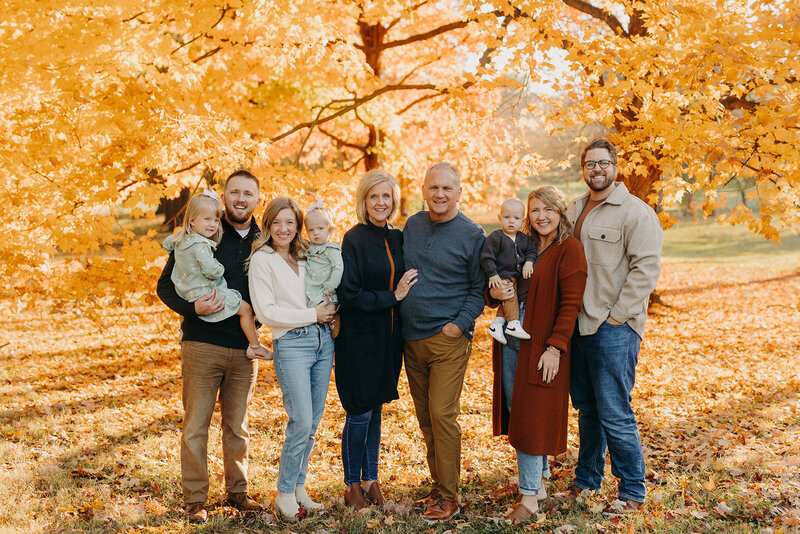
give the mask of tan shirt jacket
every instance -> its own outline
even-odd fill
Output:
[[[642,338],[644,331],[649,296],[655,288],[660,272],[660,258],[663,242],[663,231],[654,210],[644,202],[628,192],[624,183],[619,182],[606,200],[588,213],[584,220],[580,237],[588,265],[588,276],[581,309],[577,318],[580,335],[593,335],[609,316],[628,325]],[[570,203],[567,213],[569,220],[575,223],[589,196],[588,192]]]

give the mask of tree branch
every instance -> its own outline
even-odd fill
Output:
[[[311,128],[330,121],[349,112],[387,92],[405,90],[429,90],[437,88],[434,84],[415,84],[413,85],[390,85],[382,87],[363,97],[345,100],[338,100],[333,102],[341,103],[348,101],[353,103],[343,107],[327,116],[299,124],[284,132],[274,137],[270,138],[270,142],[275,142],[284,138],[302,129],[311,127]],[[332,102],[324,107],[329,107]]]
[[[564,4],[607,24],[612,31],[619,35],[628,36],[628,32],[624,28],[620,22],[615,16],[601,8],[594,6],[583,0],[562,0]]]
[[[184,172],[190,170],[200,164],[200,163],[201,162],[197,161],[183,168],[177,170],[172,173],[173,175],[176,174]]]
[[[413,101],[399,111],[398,110],[397,115],[403,114],[418,104],[424,101],[441,96],[445,96],[446,92],[440,91],[438,92],[429,94],[421,97]]]
[[[295,160],[295,166],[299,165],[298,164],[304,149],[314,130],[313,125],[309,129],[309,130],[302,142],[300,148],[298,149],[297,156]],[[316,123],[322,114],[331,104],[330,103],[320,108],[314,121]]]
[[[217,46],[217,47],[205,53],[192,61],[194,63],[198,63],[203,60],[207,58],[212,56],[221,50],[222,48],[221,46]]]
[[[317,127],[318,131],[323,134],[332,139],[337,143],[342,146],[359,150],[364,151],[367,147],[352,142],[346,141],[340,138],[334,134],[325,130],[321,127]]]
[[[357,159],[350,165],[347,167],[343,168],[343,172],[348,172],[354,168],[362,161],[366,158],[362,155]]]
[[[136,19],[140,16],[146,13],[144,12],[146,11],[141,11],[127,18],[122,19],[122,21],[123,23],[131,21]]]
[[[463,21],[457,21],[439,27],[424,33],[413,35],[407,38],[383,43],[376,48],[382,51],[391,48],[406,45],[415,42],[426,40],[449,31],[465,27],[469,24],[470,20],[465,20]]]
[[[415,5],[411,6],[403,11],[405,13],[410,13],[415,11],[420,8],[426,4],[428,4],[430,0],[423,0]],[[405,19],[402,15],[396,18],[389,23],[388,23],[386,27],[387,31]]]
[[[174,54],[186,46],[192,43],[201,37],[210,37],[206,32],[202,32],[190,40],[183,43],[177,48],[170,52],[170,55]],[[210,29],[212,29],[219,25],[225,17],[227,13],[231,8],[227,7],[224,7],[219,18],[215,23],[211,25]]]

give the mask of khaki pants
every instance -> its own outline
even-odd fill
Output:
[[[517,296],[517,283],[516,279],[509,279],[512,281],[514,290],[514,295],[507,299],[501,301],[501,306],[498,307],[496,314],[496,318],[503,318],[508,322],[514,321],[519,319],[519,304]]]
[[[194,341],[184,341],[181,345],[184,417],[181,447],[181,470],[184,504],[205,503],[208,497],[209,479],[207,464],[208,430],[218,396],[220,402],[222,433],[222,447],[226,487],[227,492],[247,492],[247,449],[249,438],[247,427],[247,408],[254,391],[258,366],[257,361],[246,358],[244,350],[232,349]]]
[[[446,501],[458,501],[461,461],[461,430],[457,420],[460,410],[460,397],[467,365],[471,352],[471,341],[462,335],[455,339],[439,333],[423,340],[405,340],[405,365],[416,413],[427,447],[427,460],[434,485]]]

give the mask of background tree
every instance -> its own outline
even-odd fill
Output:
[[[199,187],[216,186],[219,178],[242,166],[256,170],[266,197],[316,190],[328,200],[341,227],[352,222],[351,195],[358,174],[382,164],[401,178],[405,199],[413,197],[425,167],[440,158],[455,161],[464,173],[465,199],[472,207],[493,207],[497,196],[510,194],[525,176],[543,169],[546,162],[526,148],[522,132],[531,118],[553,130],[597,122],[606,127],[624,152],[623,176],[636,195],[667,208],[688,192],[705,191],[711,212],[717,187],[735,177],[753,182],[745,205],[728,217],[774,239],[780,224],[797,228],[797,63],[798,7],[796,2],[674,0],[670,2],[499,1],[479,2],[300,0],[210,2],[113,0],[104,2],[47,0],[35,3],[9,2],[0,31],[2,120],[0,158],[7,173],[0,195],[6,206],[0,248],[6,296],[15,296],[21,305],[47,296],[59,308],[89,299],[106,304],[149,298],[164,255],[150,232],[139,236],[134,225],[119,225],[119,215],[150,218],[161,201]],[[526,102],[526,87],[535,82],[548,86],[541,105],[520,116],[503,111]]]
[[[527,47],[519,47],[510,67],[528,71],[533,81],[542,81],[542,56],[558,57],[568,69],[549,81],[557,95],[549,99],[554,111],[546,117],[551,130],[594,122],[602,123],[623,152],[622,177],[637,196],[664,207],[675,206],[683,196],[702,192],[706,199],[703,209],[707,216],[720,207],[718,189],[734,180],[749,184],[745,200],[720,219],[729,223],[746,223],[753,231],[777,241],[780,228],[800,229],[800,173],[796,148],[800,138],[798,130],[798,46],[800,39],[800,3],[792,1],[602,1],[564,0],[560,2],[529,2],[523,8],[533,16],[516,20],[531,41]],[[660,212],[665,227],[675,222],[668,213]]]

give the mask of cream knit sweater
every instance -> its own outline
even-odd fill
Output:
[[[305,284],[305,260],[299,260],[299,271],[297,275],[281,256],[268,246],[264,246],[251,257],[248,274],[249,291],[255,316],[260,323],[271,327],[273,340],[278,339],[291,329],[317,323],[316,309],[306,307]]]

